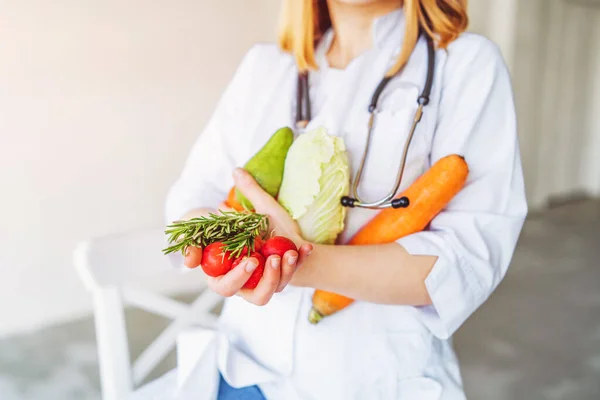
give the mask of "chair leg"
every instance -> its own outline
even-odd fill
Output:
[[[216,318],[212,318],[210,311],[221,299],[217,294],[207,289],[196,299],[188,309],[174,320],[144,351],[134,363],[132,377],[134,385],[138,385],[165,356],[176,344],[177,338],[181,331],[189,327],[201,315],[206,329],[216,328]]]
[[[122,299],[118,289],[110,287],[95,290],[93,296],[95,323],[103,400],[121,400],[133,390],[129,349],[125,321],[124,309]]]

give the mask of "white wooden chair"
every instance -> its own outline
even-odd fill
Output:
[[[178,268],[172,261],[179,258],[164,256],[162,250],[166,244],[164,232],[161,228],[91,239],[79,243],[73,254],[75,267],[85,287],[92,294],[102,393],[103,400],[121,400],[134,391],[173,347],[177,345],[178,365],[178,382],[182,381],[193,366],[195,360],[201,356],[203,350],[196,339],[208,344],[206,337],[214,332],[216,317],[210,312],[222,299],[213,292],[205,289],[205,281],[200,268],[189,270],[182,266]],[[124,309],[128,304],[174,320],[142,353],[135,362],[131,363],[126,329]],[[171,299],[170,294],[203,291],[191,305]]]

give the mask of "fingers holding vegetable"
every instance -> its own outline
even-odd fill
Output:
[[[293,241],[285,237],[277,236],[268,240],[262,247],[262,252],[265,256],[271,258],[276,256],[281,264],[281,279],[275,292],[281,292],[291,280],[298,264],[299,251]]]
[[[278,293],[284,290],[286,286],[290,283],[298,265],[298,253],[292,250],[285,253],[285,255],[280,259],[283,260],[281,267],[281,278],[278,286],[276,292]],[[277,255],[273,257],[278,257]]]
[[[260,186],[249,173],[241,169],[236,169],[233,174],[236,188],[242,193],[251,201],[256,211],[265,214],[269,216],[270,229],[274,234],[288,238],[297,245],[304,243],[297,223],[279,203],[271,196],[266,192]]]
[[[298,267],[302,265],[303,263],[313,251],[313,246],[312,244],[307,242],[307,243],[302,244],[298,251],[299,255],[298,262],[297,260],[297,265]]]
[[[215,269],[215,273],[223,272],[223,275],[211,275],[207,272],[209,276],[208,285],[210,289],[225,297],[230,297],[237,294],[255,305],[264,306],[269,302],[274,294],[283,290],[291,279],[298,263],[299,253],[293,243],[288,238],[275,237],[266,241],[261,250],[252,252],[250,257],[241,256],[232,261],[221,262],[221,270]],[[206,252],[212,252],[216,255],[221,253],[216,263],[228,256],[227,252],[220,250],[222,244],[217,243],[215,246],[211,245],[207,246]],[[280,243],[286,243],[288,247],[283,247]],[[212,254],[205,257],[212,258]],[[209,260],[204,263],[210,265]]]
[[[266,300],[270,299],[274,293],[281,292],[289,283],[298,265],[299,255],[300,250],[296,246],[290,239],[279,236],[275,236],[265,241],[254,255],[258,254],[265,262],[261,263],[253,275],[243,288],[246,289],[255,289],[254,292],[247,292],[241,293],[242,297],[255,304],[260,305]],[[303,251],[305,254],[309,252],[312,246],[305,246]]]
[[[185,249],[184,256],[184,265],[189,268],[195,268],[201,265],[203,253],[202,247],[191,245]]]
[[[256,274],[261,269],[262,276],[252,276],[244,286],[244,287],[239,293],[240,296],[252,303],[259,306],[264,306],[271,300],[279,284],[281,278],[280,269],[280,263],[277,263],[276,260],[270,259],[268,265],[265,265],[265,258],[260,256],[261,263],[255,272]]]
[[[226,297],[230,297],[239,293],[240,291],[253,275],[256,270],[260,267],[260,261],[255,257],[248,257],[246,258],[240,258],[234,267],[233,262],[232,263],[232,269],[225,274],[220,276],[207,278],[207,283],[209,288],[220,295]]]
[[[298,263],[299,256],[306,257],[312,246],[304,246],[299,250],[291,239],[279,236],[263,241],[262,237],[270,232],[268,215],[245,212],[229,212],[221,211],[221,214],[213,214],[184,221],[179,221],[169,226],[166,233],[170,235],[171,246],[163,250],[166,253],[181,251],[185,254],[185,265],[191,268],[200,266],[208,277],[209,287],[216,292],[227,297],[238,294],[255,304],[264,305],[276,291],[281,290],[288,284]]]
[[[284,127],[276,132],[260,151],[241,169],[234,171],[235,186],[228,192],[227,199],[219,206],[220,214],[211,214],[173,223],[167,229],[171,246],[163,250],[166,254],[180,250],[186,255],[185,264],[193,269],[200,265],[208,277],[209,287],[224,296],[240,295],[253,303],[262,305],[269,301],[273,294],[284,289],[291,280],[296,269],[312,250],[312,246],[302,238],[300,228],[286,208],[279,204],[278,199],[288,152],[294,140],[291,129]],[[261,238],[270,238],[263,242]]]
[[[252,274],[246,282],[242,287],[242,289],[254,289],[258,284],[263,276],[265,264],[265,258],[261,254],[257,252],[252,252],[251,257],[256,259],[258,264],[256,268],[252,273]]]

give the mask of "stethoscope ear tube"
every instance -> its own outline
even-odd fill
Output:
[[[429,104],[434,77],[435,61],[435,52],[433,40],[425,34],[428,51],[428,65],[425,84],[421,93],[417,100],[418,106],[414,116],[410,131],[404,147],[401,162],[393,188],[386,197],[374,202],[366,202],[361,200],[358,194],[358,188],[369,151],[371,135],[373,130],[378,101],[383,91],[394,76],[387,76],[382,79],[375,90],[368,108],[370,114],[365,149],[358,170],[351,186],[351,192],[354,197],[345,196],[340,199],[343,207],[376,209],[393,208],[407,208],[410,204],[410,200],[406,197],[394,198],[401,184],[409,147],[418,124],[422,118],[424,107]],[[311,119],[309,91],[308,72],[298,73],[298,80],[296,110],[296,127],[305,129]]]
[[[312,117],[311,114],[311,109],[309,93],[309,81],[308,72],[298,73],[298,79],[296,109],[296,125],[298,128],[305,129]]]
[[[425,35],[427,43],[428,53],[428,62],[427,75],[425,85],[422,93],[418,100],[419,104],[425,106],[429,104],[430,98],[433,83],[435,66],[435,53],[434,44],[432,38],[427,35]]]
[[[383,91],[392,78],[392,76],[388,76],[390,77],[385,77],[381,80],[376,89],[372,97],[368,110],[371,114],[372,113],[377,109],[377,104],[380,96]]]

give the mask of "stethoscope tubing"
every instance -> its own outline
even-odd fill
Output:
[[[404,146],[401,161],[393,188],[384,198],[373,202],[363,201],[358,194],[358,190],[366,161],[368,157],[371,138],[376,119],[378,101],[385,88],[394,76],[387,76],[382,79],[375,90],[368,108],[369,114],[368,130],[365,147],[359,166],[351,186],[351,192],[354,197],[346,196],[342,197],[341,203],[344,207],[376,209],[395,208],[405,208],[410,205],[410,201],[407,197],[394,198],[401,184],[410,145],[418,124],[422,119],[424,107],[428,105],[433,84],[435,64],[435,51],[433,40],[425,34],[428,51],[428,64],[425,84],[421,93],[417,100],[418,106],[412,121],[410,131]],[[309,95],[309,80],[308,73],[298,73],[298,81],[296,105],[296,127],[305,129],[311,119],[311,111]]]

